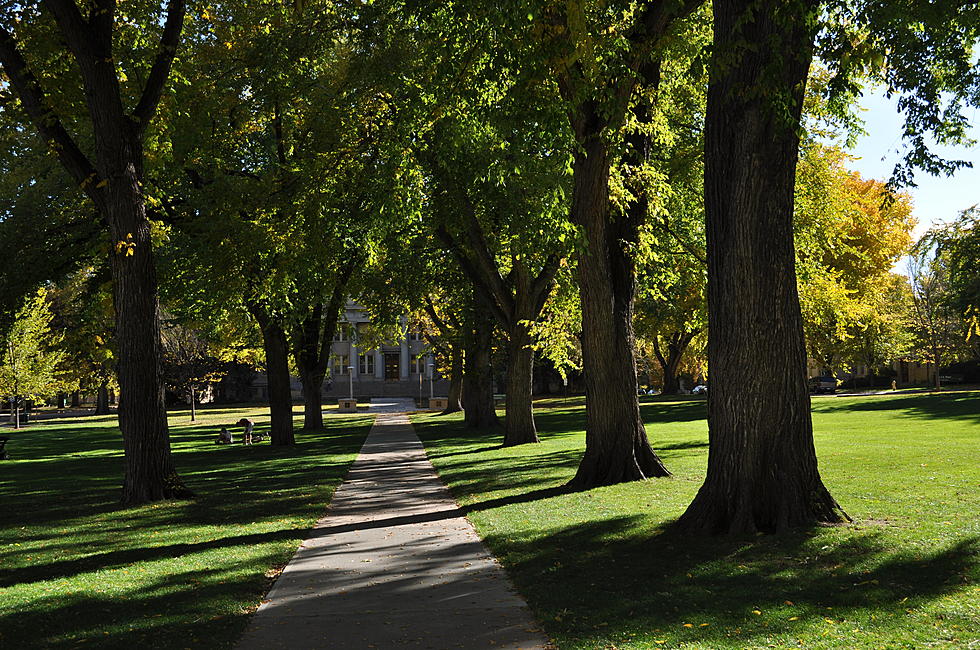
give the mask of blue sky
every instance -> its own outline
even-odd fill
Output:
[[[953,219],[962,211],[980,202],[980,146],[968,147],[937,147],[934,151],[949,158],[972,161],[975,167],[961,169],[951,177],[934,177],[922,172],[916,175],[917,187],[907,189],[914,201],[914,214],[919,222],[914,235],[919,236],[932,225]],[[861,105],[865,110],[862,114],[868,135],[861,138],[849,152],[858,158],[847,165],[867,177],[888,180],[895,164],[901,158],[903,118],[897,111],[894,100],[888,100],[881,91],[870,93],[862,98]],[[972,139],[980,141],[980,130],[977,118],[980,114],[971,108],[966,114],[972,125]]]

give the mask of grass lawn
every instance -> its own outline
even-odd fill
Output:
[[[170,413],[172,444],[179,471],[199,498],[124,509],[118,505],[122,468],[121,439],[113,417],[88,417],[46,421],[19,432],[0,428],[0,435],[10,436],[11,461],[0,462],[0,648],[54,647],[185,648],[221,648],[233,645],[276,574],[294,552],[340,482],[365,437],[373,417],[325,417],[325,432],[297,432],[298,446],[290,449],[272,448],[267,441],[251,447],[213,445],[219,426],[252,416],[259,432],[268,429],[267,409],[214,408],[199,411],[199,421],[192,426],[186,411]]]
[[[678,536],[668,526],[683,512],[703,480],[708,455],[704,400],[645,401],[642,411],[651,440],[675,477],[565,494],[558,488],[573,476],[584,447],[584,413],[581,400],[539,402],[536,413],[542,444],[503,449],[499,432],[468,432],[457,416],[416,415],[413,420],[435,466],[559,648],[754,648],[777,647],[840,648],[980,648],[980,392],[886,397],[823,397],[813,399],[815,437],[823,479],[855,523],[782,535],[732,539],[691,539]]]

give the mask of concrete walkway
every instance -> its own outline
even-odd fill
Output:
[[[514,592],[502,568],[492,558],[436,474],[405,414],[380,414],[345,482],[335,492],[327,514],[318,524],[290,562],[251,621],[237,648],[243,650],[278,648],[549,648],[548,640],[536,626],[523,600]]]

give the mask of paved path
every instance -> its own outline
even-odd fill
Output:
[[[238,646],[239,650],[323,648],[548,648],[548,640],[536,627],[522,599],[512,589],[502,568],[494,561],[437,476],[405,414],[379,415],[345,482],[336,490],[328,511],[292,559],[253,618]]]
[[[368,404],[368,411],[370,414],[389,413],[405,413],[410,411],[414,411],[417,409],[414,398],[372,398]]]

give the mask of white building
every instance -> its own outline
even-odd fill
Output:
[[[354,397],[395,396],[429,397],[431,376],[435,395],[445,394],[449,384],[440,377],[420,332],[410,327],[407,318],[401,317],[398,340],[388,341],[373,349],[366,348],[363,333],[372,321],[369,315],[358,303],[348,301],[338,323],[338,332],[334,337],[331,353],[330,382],[324,386],[324,394],[336,397],[346,396],[353,387]]]

